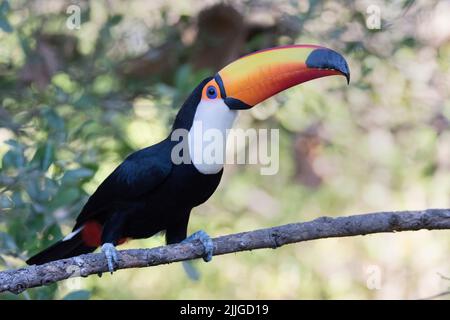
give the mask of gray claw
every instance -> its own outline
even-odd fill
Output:
[[[115,247],[112,243],[104,243],[101,248],[102,251],[105,255],[108,264],[108,268],[111,274],[114,272],[114,265],[118,263],[119,261],[118,255],[117,251]]]
[[[213,253],[214,247],[213,242],[209,235],[204,231],[203,230],[199,230],[182,241],[183,242],[189,242],[193,241],[198,240],[201,242],[204,247],[204,254],[203,259],[206,263],[212,260]]]

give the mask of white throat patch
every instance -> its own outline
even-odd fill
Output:
[[[199,172],[206,174],[214,174],[219,172],[223,167],[226,157],[226,140],[229,129],[231,129],[238,113],[237,110],[230,110],[222,99],[210,100],[203,100],[203,98],[197,108],[194,118],[193,124],[189,132],[188,138],[189,142],[189,154],[192,162]]]

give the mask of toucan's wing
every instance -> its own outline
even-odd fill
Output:
[[[78,228],[88,220],[107,210],[115,203],[125,203],[130,202],[130,206],[145,194],[150,192],[161,184],[167,177],[170,173],[172,168],[171,153],[171,145],[169,140],[165,140],[157,144],[134,153],[127,157],[100,185],[85,205],[77,219],[74,230]]]

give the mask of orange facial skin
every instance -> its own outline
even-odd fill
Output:
[[[214,78],[207,83],[203,89],[202,93],[202,97],[201,97],[203,100],[207,100],[222,99],[222,98],[219,86]],[[209,97],[207,93],[207,91],[211,88],[209,87],[214,87],[216,91],[217,94],[215,98]]]

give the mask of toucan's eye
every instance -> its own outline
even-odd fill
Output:
[[[211,99],[215,99],[217,96],[217,91],[215,87],[213,86],[209,86],[207,89],[206,93],[208,98]]]

